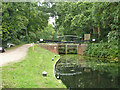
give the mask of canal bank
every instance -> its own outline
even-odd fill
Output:
[[[55,63],[54,67],[54,74],[58,80],[62,80],[62,81],[66,86],[68,88],[107,88],[105,87],[112,88],[116,88],[120,87],[118,85],[118,63],[113,62],[104,58],[96,58],[84,56],[79,55],[79,54],[75,53],[71,55],[70,54],[62,53],[59,60]],[[52,51],[49,49],[57,49],[57,51],[59,51],[59,47],[56,43],[56,47],[55,44],[49,44],[51,45],[46,44],[45,46],[44,44],[40,47],[47,48],[45,49]],[[65,45],[62,46],[66,47]],[[66,50],[63,51],[66,52]],[[85,50],[86,46],[84,49]],[[75,82],[70,82],[73,81]],[[73,46],[72,44],[71,46]],[[76,55],[74,54],[78,54]]]
[[[110,62],[111,63],[105,62],[108,60],[101,60],[97,58],[95,59],[90,57],[86,57],[79,55],[61,55],[61,56],[57,54],[49,52],[49,51],[39,47],[35,46],[34,52],[33,50],[32,52],[32,47],[30,48],[27,56],[25,60],[22,61],[17,63],[11,64],[7,66],[2,67],[3,71],[2,72],[3,82],[2,86],[5,88],[67,88],[95,88],[103,88],[105,87],[116,88],[118,87],[118,83],[117,81],[118,75],[117,64]],[[58,72],[63,73],[58,77],[54,77],[53,73],[54,71],[52,70],[55,70],[57,74]],[[46,77],[42,76],[42,72],[43,72],[45,71],[47,72],[47,76]],[[57,68],[54,69],[54,66],[55,67]],[[56,58],[55,56],[56,54]]]
[[[77,55],[62,55],[56,66],[56,77],[59,77],[60,81],[61,79],[64,84],[65,84],[67,88],[120,88],[119,85],[119,84],[118,77],[119,79],[118,70],[118,63],[110,62],[107,60],[100,59]]]
[[[107,88],[117,88],[119,87],[118,82],[118,63],[113,62],[110,60],[103,58],[95,58],[91,57],[83,56],[82,55],[85,50],[87,46],[87,45],[82,44],[79,47],[77,44],[60,44],[62,45],[54,44],[43,44],[39,47],[45,48],[50,51],[56,53],[57,50],[57,55],[59,52],[60,56],[60,59],[55,63],[54,68],[54,75],[57,79],[62,81],[66,86],[68,88]],[[77,49],[72,49],[74,50],[72,51],[77,50],[77,52],[78,52],[78,46],[81,51],[83,52],[79,54],[77,53],[71,53],[73,54],[66,53],[66,46],[69,52],[69,48],[70,49],[74,47],[77,48]],[[64,53],[61,55],[59,47],[62,48]],[[52,49],[53,51],[49,50]],[[73,81],[75,82],[70,82]],[[70,45],[70,48],[69,47]],[[80,48],[81,47],[81,49]]]
[[[6,66],[3,66],[2,69],[2,88],[66,88],[66,86],[60,81],[62,80],[58,80],[54,77],[53,72],[55,62],[60,58],[60,56],[51,52],[42,48],[35,46],[34,51],[32,51],[32,47],[30,48],[29,49],[28,53],[26,57],[23,61],[15,63],[10,64]],[[47,76],[43,76],[42,74],[45,70],[47,72]],[[54,58],[53,62],[52,59],[52,58]],[[56,55],[56,57],[54,56]]]

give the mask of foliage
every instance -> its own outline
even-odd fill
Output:
[[[45,10],[48,9],[47,3],[46,5],[45,2],[42,6],[42,2],[40,6],[39,7],[37,2],[9,2],[7,2],[2,3],[2,28],[3,34],[2,36],[3,46],[7,45],[5,44],[9,42],[16,44],[21,44],[19,43],[24,42],[28,43],[31,42],[35,42],[40,39],[40,35],[39,35],[40,33],[45,34],[41,32],[43,31],[41,30],[45,30],[44,29],[48,24],[49,14],[47,14],[50,12]],[[49,35],[50,34],[46,35],[49,36]]]
[[[89,47],[88,45],[86,52],[85,50],[84,55],[93,56],[94,57],[107,58],[111,59],[118,60],[117,57],[118,59],[118,38],[119,40],[118,36],[118,32],[114,31],[110,31],[112,32],[109,32],[107,36],[108,38],[108,42],[104,43],[106,42],[100,41],[100,43],[95,43],[89,44]]]
[[[2,5],[2,32],[3,30],[2,40],[4,45],[9,41],[18,44],[21,42],[26,42],[26,43],[39,41],[38,40],[41,38],[46,39],[56,39],[56,36],[60,35],[73,34],[78,36],[79,37],[83,37],[84,34],[89,33],[91,34],[91,39],[95,37],[97,41],[103,40],[103,42],[107,41],[107,37],[106,37],[109,32],[109,31],[118,30],[120,25],[119,20],[120,15],[119,12],[120,3],[116,2],[112,3],[108,2],[96,2],[92,3],[86,2],[54,2],[56,3],[51,2],[51,3],[46,2],[40,3],[40,1],[38,6],[38,2],[3,2]],[[49,26],[48,21],[49,17],[54,17],[56,22],[55,27]]]
[[[43,29],[40,35],[40,39],[41,38],[49,40],[54,39],[56,38],[56,34],[55,30],[51,24],[47,24],[49,25],[45,27],[44,30]]]
[[[86,2],[60,2],[55,4],[53,8],[54,8],[57,14],[56,15],[56,29],[61,36],[61,32],[64,36],[64,34],[74,34],[80,37],[81,35],[82,37],[84,33],[91,33],[93,39],[94,38],[96,37],[96,41],[98,38],[98,41],[102,40],[105,41],[107,40],[106,37],[107,39],[106,35],[107,35],[109,31],[116,30],[118,30],[120,24],[119,22],[119,18],[120,16],[119,11],[120,3],[116,2],[112,3],[108,2],[96,2],[92,3]],[[62,32],[61,29],[61,28],[63,28]]]

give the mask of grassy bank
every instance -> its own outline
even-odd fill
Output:
[[[55,78],[53,74],[54,63],[61,57],[58,54],[56,58],[54,58],[54,56],[55,54],[49,51],[42,48],[40,48],[36,46],[34,51],[33,53],[32,48],[29,48],[29,51],[27,57],[26,55],[26,59],[20,62],[12,64],[10,64],[7,66],[2,67],[2,73],[3,85],[2,83],[3,88],[65,88],[64,84],[60,81]],[[42,74],[43,71],[46,71],[47,73],[47,77],[43,77]],[[52,58],[56,59],[53,61],[51,61],[51,57]]]

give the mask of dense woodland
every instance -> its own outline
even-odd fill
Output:
[[[5,44],[9,42],[11,43],[18,44],[22,44],[20,43],[25,42],[27,43],[35,41],[40,39],[41,34],[46,31],[43,30],[48,26],[51,26],[47,24],[49,23],[48,22],[49,16],[46,11],[46,10],[48,6],[44,5],[45,6],[38,7],[37,3],[24,3],[26,2],[20,3],[16,3],[16,2],[14,3],[10,2],[8,3],[2,3],[2,9],[3,7],[2,14],[2,22],[3,40],[3,44]]]
[[[108,2],[96,2],[92,3],[84,2],[61,2],[51,3],[45,2],[41,3],[35,2],[36,3],[30,2],[19,2],[21,3],[15,2],[8,2],[6,3],[2,3],[2,29],[3,33],[2,36],[3,46],[6,46],[6,43],[10,42],[11,43],[17,44],[34,42],[39,41],[40,38],[47,39],[52,39],[56,40],[56,36],[59,35],[66,35],[70,34],[75,35],[82,37],[83,37],[83,34],[90,33],[91,35],[91,39],[94,38],[99,42],[103,44],[107,43],[108,44],[109,44],[106,49],[110,48],[112,46],[117,45],[111,50],[117,50],[115,53],[118,55],[118,40],[118,32],[117,32],[120,28],[120,3],[116,2],[112,3]],[[56,22],[55,21],[54,26],[48,23],[49,17],[54,17]],[[110,33],[116,33],[116,38]],[[110,44],[109,45],[110,42],[110,39],[112,39],[111,42],[114,42]],[[92,55],[86,52],[86,54],[93,56]],[[99,47],[99,45],[95,45],[95,47]],[[101,54],[97,54],[98,56],[103,54],[99,53]],[[103,49],[104,48],[100,49],[102,51]],[[109,37],[114,37],[112,38]]]
[[[119,3],[97,3],[99,2],[93,3],[85,3],[79,2],[75,3],[58,3],[56,9],[58,17],[59,18],[55,21],[57,22],[56,27],[59,32],[62,30],[60,29],[62,29],[64,33],[62,34],[74,34],[82,37],[83,33],[92,33],[90,34],[94,37],[96,37],[96,39],[103,40],[105,41],[107,38],[108,31],[109,32],[114,30],[118,30],[120,24],[119,23],[120,17],[119,19],[120,15],[119,9],[120,5]]]

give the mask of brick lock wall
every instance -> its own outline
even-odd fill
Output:
[[[83,53],[86,49],[88,45],[86,44],[82,44],[78,46],[78,54],[84,55],[83,54]]]
[[[58,45],[56,44],[39,44],[39,46],[48,50],[56,54],[59,54],[58,47]],[[77,54],[83,55],[83,53],[86,49],[88,45],[86,44],[82,44],[78,46],[78,53]]]
[[[56,54],[58,54],[58,45],[54,44],[42,44],[44,45],[39,45],[39,46],[48,50]]]

